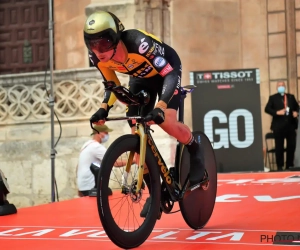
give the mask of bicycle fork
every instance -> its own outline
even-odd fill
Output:
[[[137,181],[135,193],[138,194],[142,187],[143,181],[143,175],[147,173],[148,173],[148,169],[145,165],[146,148],[147,144],[147,135],[145,132],[143,125],[138,123],[136,126],[136,130],[135,133],[139,135],[140,141],[140,153],[138,169]],[[127,182],[128,174],[129,172],[133,161],[134,153],[132,150],[129,155],[129,158],[126,165],[125,171],[122,176],[122,187],[123,187],[127,186]]]

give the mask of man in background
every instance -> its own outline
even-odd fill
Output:
[[[277,170],[279,171],[283,170],[284,162],[284,141],[286,138],[286,170],[294,166],[294,157],[296,146],[296,132],[298,125],[298,115],[299,107],[298,103],[295,98],[294,95],[286,93],[285,82],[281,81],[277,83],[277,93],[269,97],[268,103],[266,104],[265,111],[266,113],[271,115],[272,117],[271,129],[273,132],[275,140],[275,154],[276,158]]]
[[[88,140],[82,147],[80,152],[78,164],[77,169],[77,178],[78,194],[80,197],[89,195],[91,189],[95,188],[95,176],[92,172],[90,167],[94,168],[101,167],[101,163],[105,153],[106,153],[106,148],[101,144],[105,142],[109,139],[109,132],[114,131],[105,125],[97,125],[93,127],[100,133],[93,130],[91,135],[92,139]]]

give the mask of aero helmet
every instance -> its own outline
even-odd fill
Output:
[[[85,23],[84,30],[84,40],[87,47],[91,52],[94,49],[102,53],[106,52],[110,50],[115,49],[120,39],[121,33],[125,29],[123,25],[119,19],[113,14],[109,12],[103,11],[97,11],[90,15],[87,19]]]

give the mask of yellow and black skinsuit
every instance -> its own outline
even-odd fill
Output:
[[[162,42],[153,35],[141,30],[131,29],[122,32],[120,40],[123,42],[127,50],[127,58],[123,64],[117,62],[112,59],[107,62],[101,62],[94,53],[90,52],[89,56],[92,63],[99,69],[105,81],[113,81],[120,86],[120,82],[115,72],[118,72],[126,74],[130,76],[129,87],[133,93],[137,93],[142,90],[147,91],[150,95],[150,102],[143,110],[142,115],[147,115],[153,108],[158,94],[159,99],[167,104],[167,108],[171,108],[177,110],[180,102],[181,70],[181,61],[175,50]],[[106,91],[104,97],[103,103],[107,103],[111,107],[116,100],[116,97],[110,91]],[[127,113],[128,116],[137,115],[137,106],[128,106]]]

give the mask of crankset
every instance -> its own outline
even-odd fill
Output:
[[[171,212],[173,208],[174,204],[174,203],[171,199],[170,195],[166,187],[165,183],[162,183],[161,190],[161,208],[163,212],[167,214]]]

